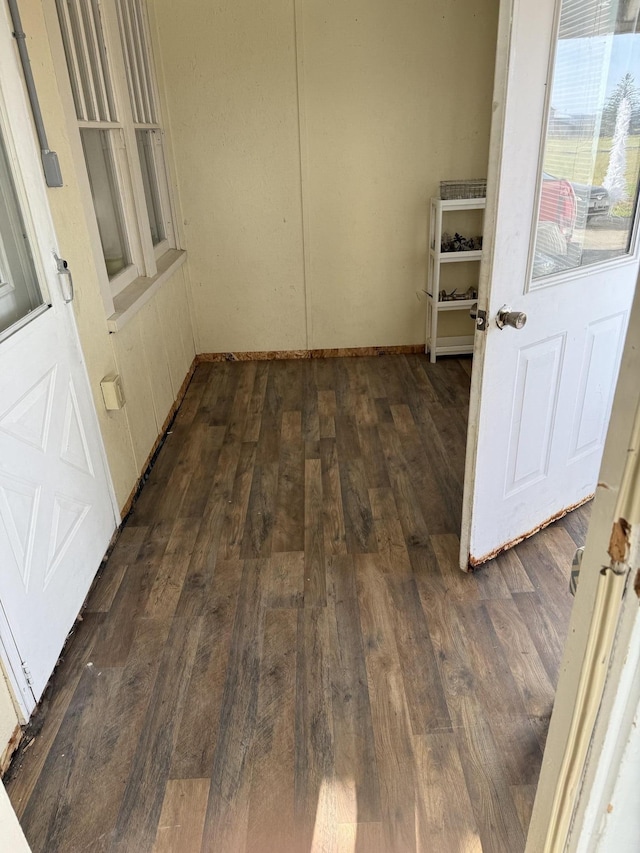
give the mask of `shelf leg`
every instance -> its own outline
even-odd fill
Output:
[[[430,318],[431,322],[430,339],[430,362],[435,364],[436,360],[437,327],[438,325],[438,311],[434,300],[431,304],[431,314]]]

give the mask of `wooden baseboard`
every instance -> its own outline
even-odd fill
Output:
[[[150,467],[162,443],[179,407],[180,407],[199,361],[199,357],[195,356],[191,365],[167,416],[160,431],[144,464],[134,487],[130,495],[121,510],[121,519],[124,520],[129,513],[146,479]]]
[[[358,357],[390,355],[424,353],[425,349],[424,343],[411,345],[383,346],[302,350],[278,351],[219,352],[209,353],[202,353],[196,356],[197,363],[203,363],[229,361],[252,361],[298,359],[310,359],[348,357]]]
[[[22,738],[22,729],[20,725],[17,725],[8,743],[0,756],[0,777],[4,776],[11,762],[14,753],[18,747]]]

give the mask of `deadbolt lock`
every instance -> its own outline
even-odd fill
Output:
[[[470,317],[475,320],[476,324],[476,328],[480,331],[485,331],[487,326],[487,316],[486,311],[478,308],[478,303],[476,302],[470,307]]]

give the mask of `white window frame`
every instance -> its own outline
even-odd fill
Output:
[[[104,50],[92,29],[92,41],[108,70],[108,80],[102,74],[94,75],[99,100],[108,105],[97,118],[89,118],[82,92],[78,95],[77,75],[70,73],[56,0],[46,0],[45,11],[57,75],[62,93],[74,157],[79,167],[79,178],[109,331],[117,331],[131,318],[186,258],[178,246],[173,203],[166,160],[165,137],[145,0],[94,0],[102,20]],[[116,187],[131,263],[115,276],[108,276],[90,188],[88,170],[79,166],[85,162],[80,132],[86,129],[106,131],[110,142]],[[142,41],[135,44],[143,51],[148,111],[142,116],[134,116],[136,93],[130,90],[128,61],[131,55],[123,46],[124,32],[120,17],[120,7],[130,12],[132,6],[140,10],[130,31],[135,39],[142,29]],[[153,246],[136,134],[137,130],[153,133],[152,157],[157,183],[161,225],[165,237]],[[100,112],[95,101],[91,105],[94,116]],[[93,0],[73,0],[79,6]],[[76,53],[71,49],[77,69]],[[75,109],[79,100],[83,108]]]

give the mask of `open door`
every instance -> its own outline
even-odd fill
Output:
[[[470,407],[460,564],[465,571],[489,559],[591,497],[594,493],[638,268],[636,213],[638,188],[640,125],[640,38],[638,31],[638,4],[615,0],[503,0],[501,5],[485,232],[485,251],[480,278],[479,307],[486,312],[486,331],[477,331]]]

